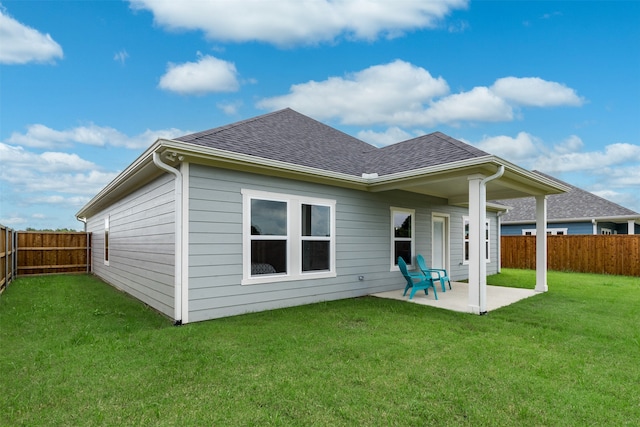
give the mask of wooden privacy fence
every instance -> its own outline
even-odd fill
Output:
[[[70,273],[90,272],[91,260],[90,252],[91,242],[91,233],[77,232],[25,232],[19,231],[17,235],[17,275]]]
[[[565,235],[563,236],[547,236],[548,255],[547,260],[549,270],[607,274],[615,275],[640,276],[640,235]],[[536,236],[501,236],[501,260],[503,268],[536,269]]]
[[[7,285],[12,281],[16,274],[16,232],[10,228],[0,225],[0,294],[4,291]]]

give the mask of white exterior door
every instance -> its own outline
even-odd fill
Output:
[[[448,261],[448,218],[443,216],[438,216],[434,215],[432,218],[432,255],[431,268],[447,269]]]

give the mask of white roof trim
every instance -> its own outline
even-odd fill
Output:
[[[556,192],[567,192],[569,188],[553,180],[526,170],[500,158],[490,155],[417,169],[381,176],[374,173],[357,176],[270,159],[178,141],[165,139],[158,139],[130,165],[96,195],[76,214],[76,218],[85,218],[92,215],[94,210],[103,205],[109,195],[119,197],[112,193],[118,189],[131,188],[142,183],[143,177],[139,175],[142,170],[149,167],[156,168],[151,158],[154,152],[163,153],[169,151],[188,157],[226,164],[233,164],[278,171],[282,174],[304,176],[338,185],[367,190],[372,186],[403,181],[428,175],[492,164],[497,166],[504,165],[509,172],[522,176],[528,181],[533,182]]]

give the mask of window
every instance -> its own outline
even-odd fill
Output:
[[[402,257],[409,266],[411,265],[415,251],[415,211],[413,210],[391,207],[391,253],[392,257],[391,262],[392,269],[397,269],[397,263],[398,257]]]
[[[108,214],[105,218],[104,227],[104,263],[105,265],[109,265],[109,237],[110,221],[110,217]]]
[[[565,228],[547,228],[547,235],[566,235],[569,229]],[[536,234],[536,229],[523,229],[522,231],[522,235],[529,236],[535,236]]]
[[[331,222],[330,206],[302,204],[301,208],[302,250],[302,271],[330,271],[331,234],[330,230]]]
[[[265,283],[288,280],[297,280],[306,278],[335,277],[335,201],[247,190],[242,190],[243,198],[243,216],[244,238],[243,253],[244,265],[243,284]]]
[[[470,222],[469,217],[464,216],[463,219],[463,238],[464,256],[463,263],[466,264],[469,262],[470,250],[469,246],[470,242],[469,232]],[[484,236],[485,244],[485,256],[486,262],[490,262],[490,224],[489,220],[486,220],[485,225],[485,232]]]

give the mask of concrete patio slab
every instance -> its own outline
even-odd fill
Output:
[[[468,284],[459,282],[451,282],[452,287],[451,291],[447,286],[446,292],[442,292],[440,286],[437,287],[438,293],[438,300],[435,300],[432,290],[427,297],[423,291],[417,292],[413,299],[409,301],[409,291],[405,297],[403,294],[404,289],[372,294],[372,296],[391,299],[402,300],[415,303],[444,309],[454,311],[470,313],[469,302]],[[514,303],[537,294],[534,290],[487,285],[487,311],[491,311]]]

